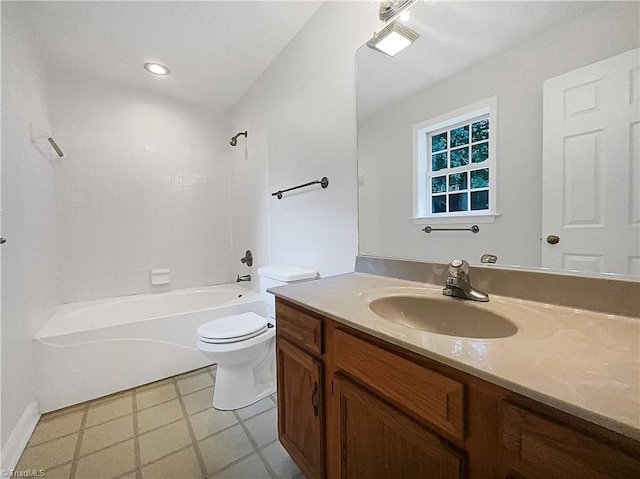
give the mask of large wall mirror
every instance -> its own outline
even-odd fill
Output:
[[[359,254],[447,263],[456,256],[478,265],[485,254],[497,256],[497,265],[640,276],[640,4],[636,2],[576,2],[572,1],[454,2],[419,1],[410,8],[410,17],[397,21],[420,35],[418,39],[393,57],[365,45],[356,52],[357,82],[359,202]],[[480,231],[469,231],[474,224]]]

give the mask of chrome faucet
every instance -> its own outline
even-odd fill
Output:
[[[243,276],[237,275],[236,283],[237,282],[247,282],[251,281],[251,275],[247,274],[249,275],[241,275]]]
[[[469,276],[469,265],[467,261],[458,259],[453,259],[449,265],[449,274],[445,281],[445,287],[443,290],[443,295],[465,299],[483,302],[489,301],[489,297],[487,293],[476,290],[471,286]]]

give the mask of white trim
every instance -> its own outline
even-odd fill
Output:
[[[2,473],[14,470],[40,418],[39,410],[37,401],[33,401],[28,405],[20,419],[13,430],[1,452]]]
[[[412,220],[417,224],[427,224],[414,221],[423,218],[430,221],[438,219],[438,224],[448,224],[465,223],[464,219],[488,216],[488,215],[499,216],[497,208],[497,125],[498,118],[497,109],[497,96],[493,96],[414,125],[413,126],[413,193]],[[428,185],[422,179],[428,176],[428,162],[419,160],[428,156],[428,147],[426,139],[426,130],[432,132],[471,120],[482,115],[488,115],[491,123],[489,138],[489,157],[486,164],[490,171],[491,185],[489,189],[489,209],[477,215],[470,211],[460,212],[464,214],[457,216],[453,213],[430,215],[430,206],[426,204]],[[467,169],[479,169],[481,165],[477,164]],[[440,221],[446,217],[447,221]]]
[[[473,215],[467,214],[457,215],[422,217],[412,217],[411,220],[415,225],[440,224],[460,225],[469,224],[469,225],[476,224],[485,224],[494,223],[496,218],[502,215],[499,214],[489,213],[483,213],[485,214]]]

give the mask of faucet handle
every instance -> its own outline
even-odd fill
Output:
[[[452,277],[459,278],[464,278],[468,277],[469,271],[469,265],[467,261],[459,259],[455,259],[450,262],[449,267],[449,273]]]

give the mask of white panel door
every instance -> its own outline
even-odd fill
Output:
[[[557,269],[567,269],[588,272],[607,272],[640,276],[640,50],[636,49],[568,73],[544,82],[543,149],[542,266]],[[548,241],[550,235],[559,237],[559,242]]]

